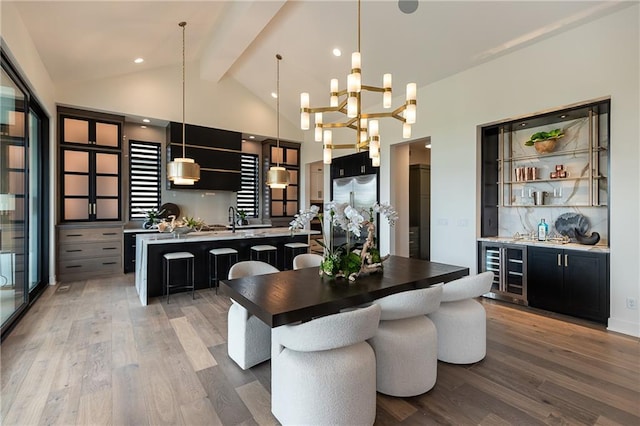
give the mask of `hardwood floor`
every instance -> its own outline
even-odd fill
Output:
[[[270,412],[270,367],[268,362],[243,372],[226,355],[226,316],[230,299],[208,290],[198,291],[194,301],[189,294],[172,295],[170,304],[155,298],[147,308],[140,305],[130,274],[122,277],[78,282],[49,288],[1,345],[1,425],[71,424],[114,425],[269,425],[278,423]],[[395,398],[378,395],[376,425],[474,424],[478,425],[537,424],[640,425],[640,344],[638,339],[607,332],[604,328],[590,323],[570,322],[539,314],[530,309],[485,300],[488,319],[488,356],[477,364],[462,366],[439,363],[437,385],[428,393],[414,398]]]

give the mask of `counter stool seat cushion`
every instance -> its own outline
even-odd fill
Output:
[[[466,277],[444,284],[441,304],[438,310],[428,315],[435,325],[438,332],[438,360],[455,364],[470,364],[482,360],[486,354],[486,313],[484,308],[475,298],[490,291],[494,273],[489,271],[473,276]]]
[[[369,307],[322,317],[299,325],[286,325],[272,329],[272,413],[282,424],[303,425],[373,425],[376,416],[375,365],[375,355],[366,341],[375,334],[380,314],[380,307],[374,304]]]
[[[193,254],[189,252],[175,252],[171,253],[167,253],[163,255],[164,258],[168,260],[172,260],[185,259],[194,258]]]
[[[213,255],[223,255],[236,254],[239,252],[235,249],[231,248],[215,248],[208,251]]]
[[[278,249],[274,246],[270,245],[256,245],[251,247],[251,250],[259,252],[268,251],[273,251]]]
[[[403,292],[385,297],[374,301],[382,308],[381,319],[376,335],[368,341],[376,353],[377,391],[384,394],[399,397],[408,397],[422,394],[432,389],[436,382],[437,372],[437,340],[438,336],[435,325],[426,315],[438,309],[442,293],[442,283],[428,288]]]
[[[271,328],[259,319],[251,314],[247,310],[233,300],[228,315],[228,354],[231,359],[244,370],[252,367],[269,359],[271,355]],[[229,280],[248,276],[279,272],[279,270],[268,263],[257,261],[240,261],[231,267],[228,274]]]
[[[290,242],[292,243],[287,243],[283,246],[293,249],[309,248],[309,244],[300,242]]]

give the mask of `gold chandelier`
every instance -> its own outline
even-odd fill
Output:
[[[193,159],[185,157],[185,32],[186,22],[181,22],[178,24],[182,29],[182,115],[182,158],[176,158],[172,161],[168,163],[167,167],[168,179],[177,185],[192,185],[200,179],[200,167]]]
[[[409,83],[406,87],[406,100],[404,104],[389,112],[376,112],[366,113],[362,112],[362,91],[383,92],[383,109],[391,108],[392,102],[392,74],[384,74],[382,87],[363,85],[361,81],[360,22],[360,0],[358,0],[357,13],[357,51],[352,53],[351,73],[347,76],[347,88],[340,91],[338,79],[332,78],[330,84],[330,106],[311,108],[310,104],[309,93],[301,93],[301,130],[308,130],[310,126],[310,114],[314,113],[315,123],[315,141],[323,143],[323,162],[331,165],[332,149],[353,149],[357,151],[368,149],[373,166],[380,166],[380,139],[378,118],[394,118],[403,123],[403,138],[411,138],[411,125],[416,122],[416,110],[417,106],[416,97],[417,88],[415,83]],[[333,144],[332,128],[348,128],[356,130],[356,142],[352,144]],[[344,114],[347,118],[343,121],[324,123],[323,112]]]

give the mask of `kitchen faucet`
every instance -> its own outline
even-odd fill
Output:
[[[237,212],[233,206],[230,206],[228,211],[229,215],[229,218],[228,218],[231,223],[232,227],[232,232],[235,233],[236,221]]]

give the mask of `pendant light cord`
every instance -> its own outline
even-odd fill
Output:
[[[280,144],[279,146],[280,138],[280,130],[279,132],[280,124],[280,67],[280,60],[282,60],[282,56],[280,54],[276,54],[277,64],[277,79],[276,94],[277,116],[277,148],[280,149]],[[277,167],[281,166],[280,165],[279,161],[277,161]]]
[[[185,148],[185,61],[185,28],[187,24],[186,22],[180,22],[178,26],[182,27],[183,32],[182,43],[182,157],[186,159]]]

